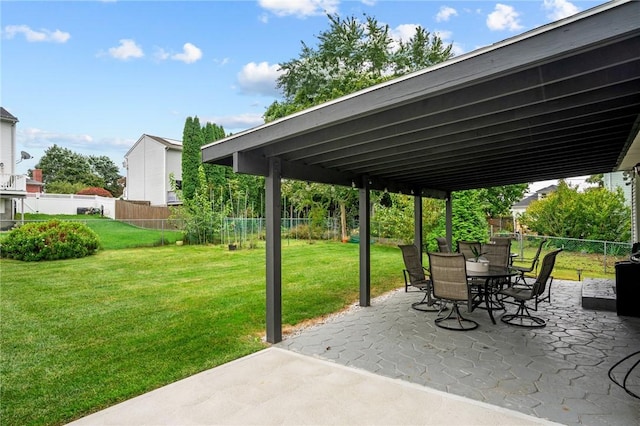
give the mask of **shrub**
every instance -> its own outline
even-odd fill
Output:
[[[97,234],[84,224],[77,222],[62,222],[58,220],[51,220],[46,222],[28,223],[12,230],[3,240],[0,249],[2,256],[19,260],[28,261],[53,260],[84,257],[95,253],[99,247],[99,240]]]
[[[105,197],[113,197],[113,195],[107,190],[103,188],[97,187],[87,187],[77,192],[77,195],[95,195]]]

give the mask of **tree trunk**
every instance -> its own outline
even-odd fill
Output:
[[[339,202],[340,208],[341,223],[341,227],[342,241],[346,242],[348,237],[347,233],[346,208],[344,200]]]

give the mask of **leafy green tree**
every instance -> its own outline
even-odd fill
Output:
[[[47,183],[55,181],[63,181],[71,183],[84,183],[88,176],[92,175],[90,165],[86,158],[82,155],[74,152],[67,148],[60,147],[54,144],[46,150],[35,168],[42,170],[42,176],[45,187]]]
[[[365,15],[363,22],[353,16],[342,19],[337,15],[328,15],[330,29],[322,32],[317,36],[319,43],[317,48],[312,48],[302,41],[302,48],[299,57],[280,64],[280,68],[284,71],[277,83],[284,95],[284,101],[274,102],[267,110],[264,116],[266,121],[270,121],[399,76],[444,61],[452,56],[451,45],[445,46],[439,36],[430,34],[419,26],[412,38],[406,42],[398,42],[391,37],[388,25],[379,24],[375,18]]]
[[[498,218],[496,217],[510,216],[511,207],[517,202],[522,199],[528,189],[529,185],[525,183],[526,184],[519,184],[493,187],[489,188],[484,188],[479,190],[479,197],[483,202],[485,212],[488,217]]]
[[[122,187],[117,183],[121,176],[118,168],[110,158],[106,156],[88,156],[87,158],[93,174],[103,180],[104,184],[102,188],[107,190],[115,197],[122,195]]]
[[[585,181],[587,183],[594,184],[598,186],[599,187],[604,187],[604,174],[600,173],[601,174],[595,174],[588,177]]]
[[[122,191],[117,182],[120,177],[117,167],[107,156],[85,156],[74,152],[67,148],[63,148],[54,144],[46,150],[35,168],[42,169],[42,178],[45,185],[45,191],[52,193],[74,193],[85,187],[97,187],[104,188],[118,197]]]
[[[422,28],[417,28],[412,38],[406,42],[398,42],[391,37],[388,25],[379,24],[375,18],[365,15],[362,21],[355,17],[342,18],[337,15],[329,15],[329,29],[317,35],[318,45],[314,48],[303,42],[299,57],[279,64],[284,73],[278,78],[278,86],[285,98],[271,104],[264,115],[265,121],[269,122],[304,109],[374,85],[404,74],[439,63],[451,57],[451,46],[445,46],[440,38],[427,32]],[[309,212],[314,206],[321,205],[329,212],[337,208],[341,217],[343,239],[347,236],[347,216],[353,217],[357,212],[358,192],[351,189],[316,184],[302,185],[309,195],[300,192],[300,185],[283,185],[283,193],[296,207],[297,211]]]
[[[534,232],[544,235],[573,238],[628,242],[631,236],[630,209],[624,202],[624,196],[621,189],[613,192],[601,187],[590,188],[582,192],[578,192],[577,186],[573,187],[562,179],[558,185],[558,189],[543,199],[532,202],[521,218],[521,223]]]
[[[47,192],[54,194],[76,194],[82,189],[86,188],[86,184],[79,182],[75,183],[71,183],[66,181],[55,181],[47,183],[46,188]]]
[[[171,207],[171,218],[184,221],[184,238],[190,244],[203,244],[214,243],[215,237],[220,231],[221,225],[221,221],[228,213],[227,207],[220,209],[214,209],[210,197],[210,192],[203,165],[198,166],[198,178],[196,187],[192,198],[188,199],[184,198],[182,190],[178,190],[176,184],[174,176],[170,174],[170,179],[171,185],[177,196],[183,202],[183,206]]]

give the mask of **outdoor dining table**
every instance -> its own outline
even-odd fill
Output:
[[[493,315],[493,304],[503,305],[502,303],[493,298],[497,295],[493,283],[495,280],[517,276],[519,272],[515,268],[490,265],[487,271],[467,271],[467,278],[470,280],[469,285],[481,287],[479,293],[480,300],[476,303],[471,305],[470,310],[480,307],[483,302],[486,309],[493,324],[497,324]],[[481,285],[472,283],[474,279],[481,281]]]

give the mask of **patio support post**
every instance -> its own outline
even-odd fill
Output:
[[[423,228],[422,217],[422,199],[421,195],[415,195],[414,198],[414,245],[416,245],[421,254],[420,258],[422,259],[422,249],[423,245],[422,232]]]
[[[452,234],[452,197],[451,192],[447,192],[445,203],[445,220],[446,238],[452,251],[456,251],[456,248],[453,247],[452,242],[453,235]]]
[[[362,181],[362,185],[359,191],[359,268],[360,290],[360,296],[359,305],[365,307],[370,305],[370,297],[371,293],[370,284],[370,194],[368,177],[364,176]]]
[[[266,340],[270,343],[279,343],[282,339],[282,299],[281,290],[282,286],[281,261],[281,166],[279,158],[270,158],[268,175],[265,180],[266,204],[266,326]]]

